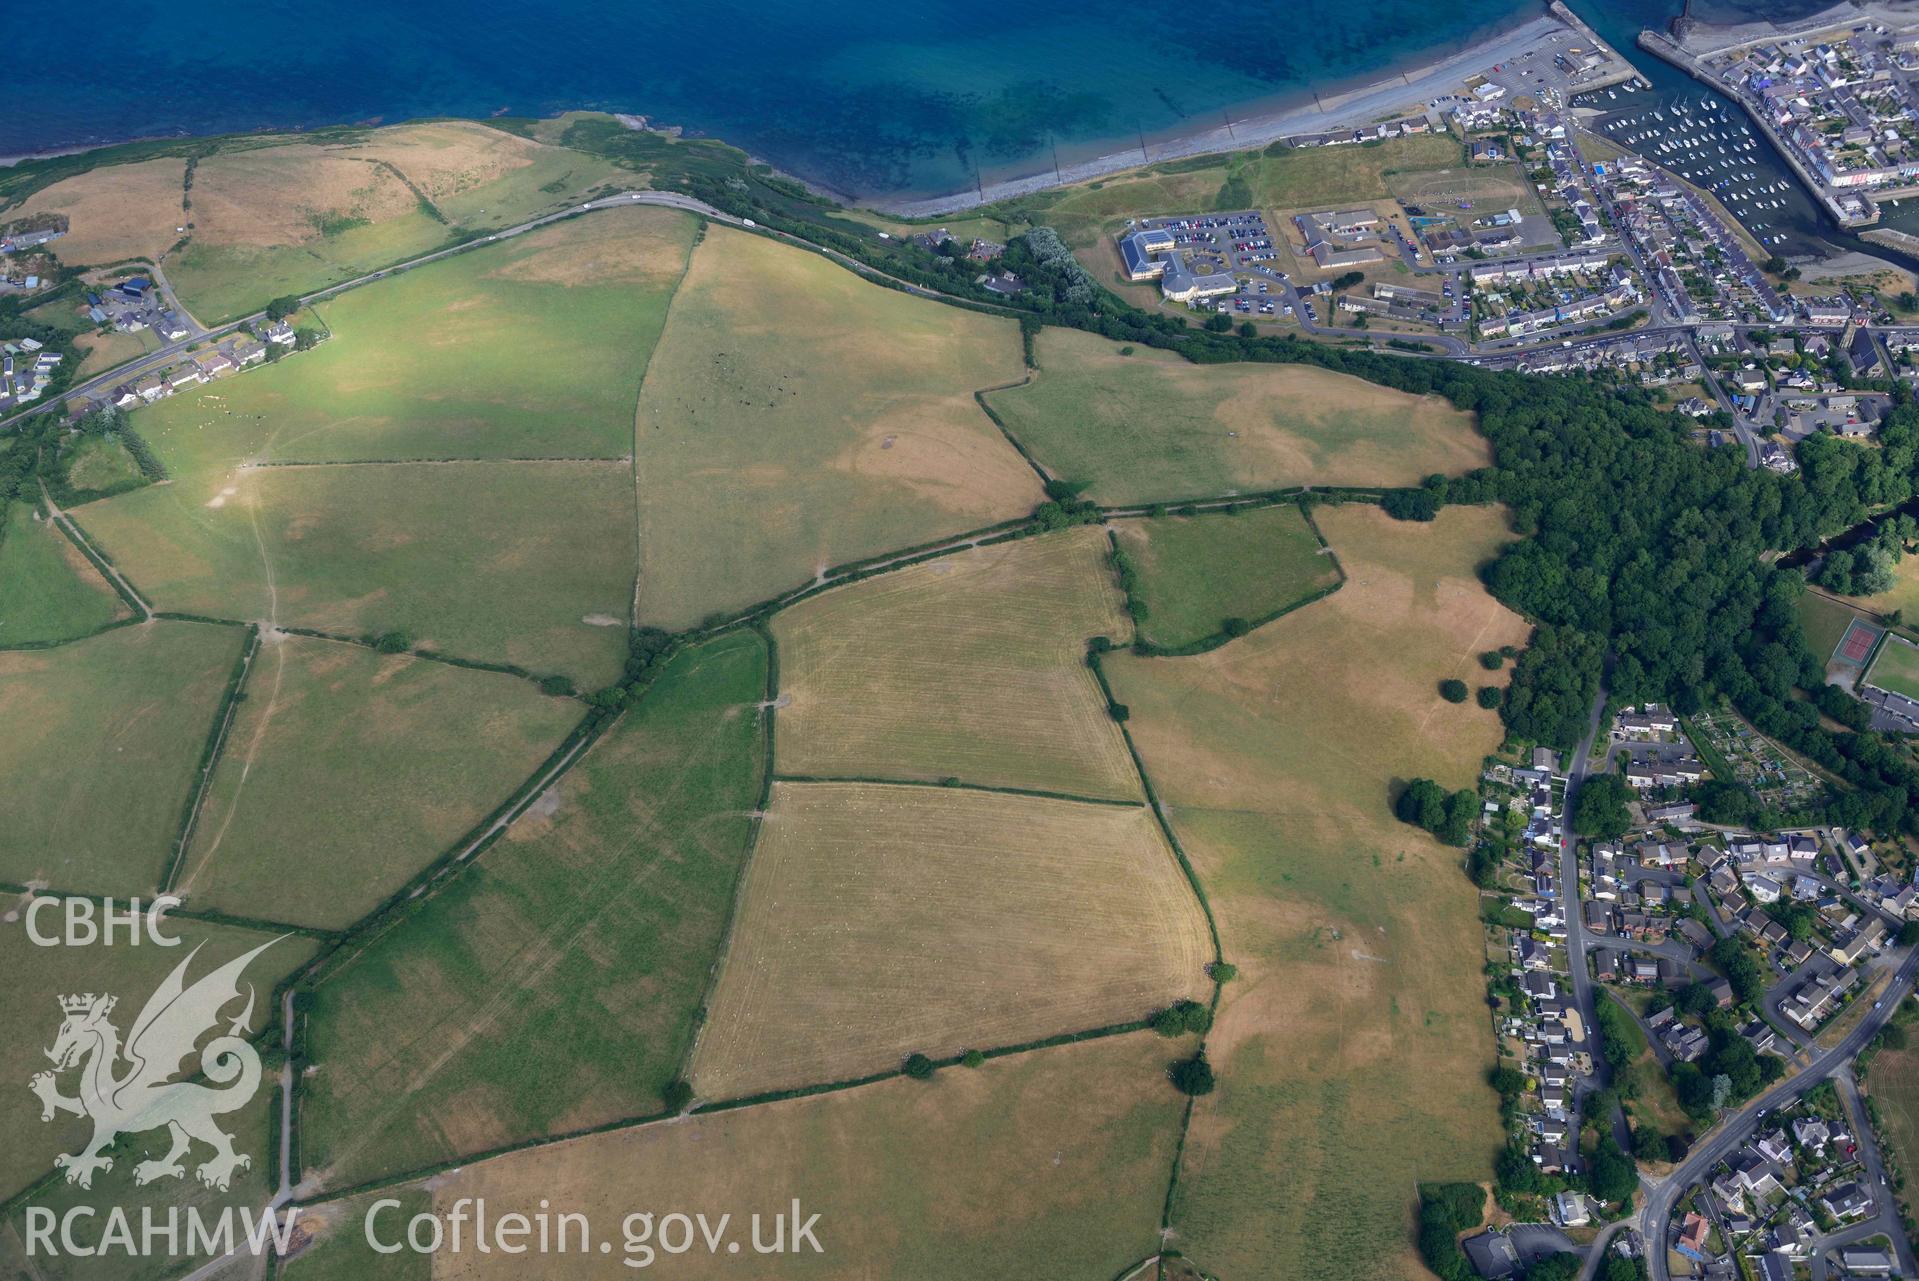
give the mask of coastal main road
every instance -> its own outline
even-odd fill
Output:
[[[475,239],[457,244],[299,296],[302,305],[319,302],[381,279],[595,210],[638,204],[676,208],[735,226],[751,225],[694,198],[677,193],[648,190],[621,193],[557,211]],[[135,380],[175,361],[195,345],[232,334],[265,318],[261,310],[212,328],[203,328],[181,308],[179,313],[189,319],[189,336],[67,388],[60,396],[0,420],[0,429],[11,427],[31,416],[49,412],[67,398],[92,395]]]
[[[725,212],[694,197],[667,191],[639,190],[603,197],[385,267],[298,296],[302,305],[314,304],[394,275],[597,210],[637,205],[673,208],[737,228],[754,230],[819,253],[857,274],[915,296],[977,307],[978,303],[894,277],[840,251]],[[195,346],[231,335],[266,318],[260,310],[212,328],[203,327],[173,299],[174,309],[188,321],[189,335],[69,387],[57,396],[0,420],[2,431],[31,417],[50,412],[70,398],[95,396],[173,364]],[[1303,296],[1284,281],[1303,329],[1313,335],[1353,338],[1379,343],[1406,336],[1318,324],[1306,319]],[[1423,335],[1410,339],[1437,347],[1437,352],[1404,352],[1461,359],[1470,353],[1467,344],[1452,335]]]

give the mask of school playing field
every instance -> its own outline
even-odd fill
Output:
[[[779,717],[777,769],[787,776],[870,777],[1017,787],[1112,799],[1141,799],[1140,785],[1119,730],[1084,659],[1088,641],[1097,634],[1123,638],[1126,629],[1102,531],[1083,528],[954,554],[814,597],[775,616],[784,704]]]
[[[1264,151],[1195,157],[1157,164],[1050,192],[1039,193],[1021,202],[1036,222],[1052,225],[1075,248],[1090,245],[1102,234],[1115,229],[1124,218],[1145,212],[1162,215],[1261,208],[1275,211],[1383,199],[1392,194],[1387,184],[1395,175],[1460,166],[1464,156],[1461,144],[1441,134],[1386,140],[1366,147],[1270,148]]]
[[[723,1099],[891,1070],[912,1051],[942,1057],[1140,1019],[1178,999],[1210,995],[1203,968],[1213,956],[1203,914],[1148,810],[927,786],[781,783],[750,867],[731,944],[692,1065],[692,1082],[704,1098]]]
[[[974,401],[974,391],[1020,378],[1020,339],[1015,322],[957,310],[871,284],[819,256],[743,232],[712,226],[695,252],[640,393],[637,438],[641,575],[639,618],[643,622],[676,629],[804,585],[825,568],[1023,515],[1041,500],[1040,482]]]
[[[1919,647],[1901,637],[1889,635],[1881,645],[1864,679],[1866,683],[1910,699],[1919,699]]]
[[[755,633],[736,632],[675,657],[639,707],[624,718],[475,865],[318,988],[312,1055],[318,1067],[302,1110],[305,1161],[314,1177],[335,1188],[520,1140],[661,1110],[660,1090],[679,1073],[723,938],[765,764],[759,706],[765,694],[765,651]]]
[[[1039,369],[1030,385],[989,394],[987,401],[1052,474],[1089,485],[1088,496],[1109,503],[1168,501],[1297,485],[1392,486],[1415,484],[1432,473],[1461,473],[1491,461],[1470,416],[1437,397],[1417,397],[1343,375],[1302,366],[1257,365],[1199,366],[1166,352],[1117,344],[1083,332],[1048,328],[1036,344]]]
[[[1220,1088],[1197,1103],[1182,1163],[1169,1243],[1217,1275],[1398,1277],[1417,1273],[1409,1233],[1416,1180],[1487,1179],[1501,1139],[1495,1100],[1484,1079],[1492,1054],[1481,988],[1477,898],[1453,851],[1391,816],[1394,783],[1412,775],[1466,787],[1502,732],[1496,713],[1443,702],[1435,688],[1441,678],[1488,680],[1475,655],[1526,639],[1527,625],[1488,597],[1475,572],[1506,535],[1497,510],[1449,508],[1433,524],[1394,523],[1375,508],[1321,508],[1316,517],[1349,576],[1342,590],[1207,655],[1172,660],[1115,655],[1107,661],[1117,696],[1133,709],[1129,729],[1217,914],[1225,958],[1239,966],[1208,1042]]]

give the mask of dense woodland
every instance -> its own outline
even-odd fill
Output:
[[[1458,479],[1430,481],[1423,497],[1398,496],[1387,509],[1401,518],[1428,519],[1446,502],[1500,502],[1510,506],[1516,539],[1484,573],[1495,596],[1539,625],[1533,643],[1518,660],[1502,714],[1516,736],[1569,749],[1583,736],[1601,678],[1616,701],[1662,700],[1686,715],[1722,694],[1753,723],[1846,781],[1827,806],[1828,821],[1887,832],[1919,830],[1919,774],[1904,743],[1866,732],[1867,708],[1823,680],[1823,657],[1808,649],[1793,606],[1805,583],[1797,571],[1775,568],[1767,553],[1807,549],[1919,493],[1919,410],[1903,387],[1876,449],[1817,435],[1799,446],[1800,474],[1786,477],[1748,467],[1738,447],[1704,450],[1692,441],[1688,422],[1655,406],[1643,391],[1607,386],[1581,376],[1527,376],[1309,343],[1289,337],[1248,338],[1196,330],[1171,317],[1146,315],[1103,292],[1086,303],[1084,272],[1031,256],[1017,240],[1009,254],[1037,285],[1046,319],[1180,352],[1199,363],[1245,360],[1312,363],[1415,393],[1437,393],[1476,413],[1493,449],[1494,465]]]

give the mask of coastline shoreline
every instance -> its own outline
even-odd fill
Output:
[[[909,219],[942,217],[1022,195],[1091,180],[1151,164],[1195,156],[1259,149],[1287,136],[1359,127],[1385,116],[1414,114],[1431,100],[1459,90],[1467,77],[1510,61],[1532,49],[1551,47],[1552,36],[1567,34],[1597,41],[1630,69],[1625,56],[1550,10],[1453,52],[1415,62],[1335,94],[1172,137],[1143,151],[1137,145],[1019,178],[1003,179],[973,190],[921,197],[880,197],[856,202],[876,212]]]
[[[1400,68],[1360,73],[1349,86],[1326,96],[1307,88],[1307,100],[1267,108],[1236,120],[1221,112],[1221,123],[1118,149],[1027,175],[933,195],[858,196],[788,170],[745,148],[751,158],[834,203],[910,220],[940,218],[1010,198],[1095,179],[1151,164],[1197,156],[1261,149],[1286,136],[1358,128],[1389,116],[1417,114],[1436,98],[1459,91],[1468,77],[1514,60],[1527,52],[1553,48],[1554,36],[1592,42],[1609,52],[1627,71],[1594,85],[1600,87],[1638,77],[1628,60],[1555,0],[1545,10],[1446,52],[1415,55]],[[193,134],[167,134],[52,147],[42,150],[0,155],[0,170],[116,146],[192,138]],[[264,132],[299,134],[307,130],[295,127]],[[638,117],[609,111],[623,122]]]

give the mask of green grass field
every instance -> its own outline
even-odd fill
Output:
[[[1858,615],[1835,600],[1815,592],[1802,592],[1797,603],[1797,611],[1809,648],[1823,662],[1828,663],[1833,660],[1838,643],[1843,637],[1851,621]]]
[[[1627,1019],[1619,1024],[1633,1054],[1621,1082],[1626,1112],[1636,1126],[1650,1125],[1662,1135],[1689,1133],[1697,1127],[1680,1105],[1676,1091],[1639,1023]],[[1623,1004],[1632,1009],[1639,994],[1611,989],[1614,997],[1624,997]]]
[[[563,673],[588,690],[612,681],[622,668],[633,581],[633,496],[628,465],[590,462],[464,463],[259,468],[222,478],[186,477],[87,507],[84,527],[158,608],[352,634],[406,631],[416,644],[461,658],[519,664],[539,674]]]
[[[978,1069],[947,1068],[926,1083],[902,1078],[863,1088],[599,1136],[468,1166],[433,1182],[436,1209],[443,1213],[459,1197],[485,1197],[490,1211],[535,1210],[541,1198],[613,1225],[636,1205],[736,1207],[735,1214],[772,1214],[798,1198],[806,1214],[819,1213],[820,1254],[807,1249],[771,1260],[703,1251],[655,1259],[688,1281],[776,1275],[794,1281],[845,1281],[849,1278],[947,1279],[1063,1278],[1109,1281],[1156,1252],[1159,1220],[1184,1102],[1165,1080],[1165,1066],[1183,1046],[1144,1032],[990,1061]],[[617,1242],[613,1258],[583,1266],[580,1257],[461,1256],[463,1281],[573,1281],[635,1274],[620,1264]]]
[[[1073,246],[1088,245],[1129,217],[1261,208],[1274,211],[1383,199],[1391,195],[1388,179],[1397,174],[1458,166],[1464,160],[1461,144],[1441,134],[1386,140],[1375,144],[1291,150],[1281,147],[1163,163],[1050,192],[1019,198],[1000,207],[1009,218],[1054,226]]]
[[[434,1256],[408,1249],[390,1255],[375,1251],[366,1238],[366,1215],[375,1212],[374,1227],[382,1243],[401,1238],[406,1221],[432,1208],[432,1194],[416,1187],[405,1187],[311,1208],[302,1213],[301,1224],[314,1232],[313,1245],[280,1265],[277,1276],[283,1281],[432,1281]],[[375,1202],[391,1199],[400,1203],[375,1210]]]
[[[213,779],[176,890],[197,908],[313,926],[342,929],[379,904],[507,797],[583,717],[577,702],[545,696],[526,680],[320,640],[278,635],[266,637]]]
[[[1116,522],[1113,530],[1119,546],[1133,561],[1140,581],[1136,593],[1149,611],[1139,630],[1147,641],[1169,649],[1190,645],[1219,634],[1229,617],[1253,624],[1339,581],[1335,559],[1326,552],[1298,506],[1288,504],[1225,515],[1177,516]]]
[[[1084,655],[1093,635],[1124,636],[1127,628],[1101,530],[1081,528],[954,554],[815,596],[775,616],[783,707],[778,724],[777,767],[783,775],[939,780],[951,777],[976,785],[1020,787],[1111,799],[1141,799],[1137,775]]]
[[[320,306],[332,338],[307,352],[187,391],[136,412],[132,420],[175,474],[204,474],[245,461],[360,461],[432,458],[623,458],[631,453],[634,409],[641,380],[692,244],[695,220],[673,211],[637,207],[599,212],[453,257],[362,287]]]
[[[1020,340],[1014,322],[951,309],[871,284],[815,254],[742,232],[714,226],[696,251],[640,394],[637,443],[641,531],[640,621],[678,629],[715,612],[741,608],[812,580],[820,569],[1023,515],[1041,500],[1039,481],[978,407],[973,391],[1020,378]]]
[[[1894,570],[1895,584],[1889,591],[1873,596],[1853,598],[1860,607],[1881,614],[1888,615],[1898,610],[1909,625],[1919,621],[1919,556],[1902,556]],[[1809,591],[1805,596],[1808,603],[1815,598]]]
[[[0,880],[118,896],[153,893],[163,870],[206,738],[244,641],[243,628],[161,622],[115,630],[54,649],[0,653],[0,785]]]
[[[167,271],[181,301],[202,324],[215,325],[250,313],[274,297],[305,293],[437,250],[448,238],[448,228],[418,211],[373,224],[345,227],[310,243],[257,245],[212,243],[201,237],[168,257]]]
[[[313,1031],[314,1075],[303,1111],[304,1157],[326,1186],[341,1186],[522,1139],[658,1110],[660,1088],[680,1071],[730,914],[763,767],[762,723],[766,654],[757,634],[729,634],[675,657],[639,705],[469,870],[319,988]]]
[[[14,503],[0,511],[0,646],[60,641],[88,635],[131,613],[80,550],[50,523],[36,519],[34,509],[25,503]]]
[[[1047,328],[1037,343],[1039,370],[1031,385],[993,393],[987,399],[1014,435],[1055,475],[1091,485],[1087,496],[1111,503],[1145,502],[1263,491],[1292,485],[1393,486],[1415,484],[1431,473],[1461,473],[1491,461],[1486,444],[1474,429],[1472,418],[1438,397],[1416,397],[1343,375],[1301,366],[1254,365],[1197,366],[1171,353],[1142,348],[1121,356],[1122,346],[1085,332]]]
[[[1416,775],[1466,787],[1502,732],[1495,713],[1443,703],[1435,688],[1441,678],[1484,679],[1474,655],[1527,637],[1527,625],[1487,595],[1475,572],[1506,534],[1497,510],[1451,508],[1430,526],[1394,522],[1373,507],[1322,508],[1316,516],[1350,576],[1342,590],[1204,656],[1170,659],[1114,654],[1106,662],[1117,696],[1133,710],[1128,727],[1213,907],[1227,960],[1238,966],[1207,1044],[1220,1087],[1197,1104],[1186,1147],[1169,1240],[1210,1275],[1400,1278],[1420,1273],[1408,1235],[1417,1180],[1486,1180],[1501,1139],[1496,1100],[1484,1080],[1494,1049],[1483,1001],[1477,898],[1453,851],[1391,816],[1394,781]]]
[[[1448,138],[1427,138],[1427,149],[1439,158],[1438,142],[1451,150],[1452,167],[1397,171],[1383,176],[1391,195],[1405,204],[1437,206],[1452,210],[1461,199],[1475,203],[1474,217],[1486,209],[1519,208],[1524,215],[1543,215],[1547,212],[1535,186],[1517,176],[1509,166],[1476,166],[1465,163],[1458,143]]]
[[[479,121],[443,120],[403,125],[373,132],[352,149],[353,154],[389,163],[406,176],[451,224],[468,230],[513,226],[550,210],[572,205],[611,179],[630,186],[631,179],[602,160],[571,149],[540,145],[532,140]]]
[[[1865,682],[1882,689],[1914,699],[1919,699],[1919,647],[1899,637],[1889,636],[1880,645],[1878,653],[1865,677]]]
[[[211,1155],[211,1149],[199,1144],[187,1158],[185,1177],[138,1185],[130,1172],[139,1161],[163,1156],[169,1144],[164,1130],[129,1139],[127,1152],[117,1157],[113,1170],[96,1177],[90,1190],[58,1181],[26,1203],[61,1216],[76,1208],[91,1212],[74,1218],[76,1242],[88,1247],[103,1241],[107,1228],[105,1217],[113,1209],[123,1210],[132,1226],[137,1247],[143,1212],[148,1211],[164,1226],[172,1209],[181,1211],[181,1232],[171,1253],[163,1235],[157,1238],[152,1252],[127,1254],[119,1248],[90,1258],[61,1252],[52,1256],[43,1248],[28,1256],[24,1244],[25,1205],[15,1208],[0,1226],[0,1266],[9,1276],[34,1278],[38,1281],[173,1281],[207,1262],[204,1254],[189,1248],[184,1217],[189,1208],[197,1209],[203,1219],[216,1225],[223,1210],[256,1214],[274,1192],[274,1172],[266,1166],[270,1127],[277,1122],[277,1086],[269,1082],[244,1106],[219,1118],[218,1124],[233,1137],[235,1150],[251,1157],[251,1167],[236,1173],[225,1193],[202,1184],[195,1173],[196,1165]],[[84,1131],[67,1150],[77,1151],[84,1140]],[[138,1006],[124,1016],[130,1021]]]
[[[1891,1149],[1891,1155],[1910,1181],[1914,1169],[1919,1169],[1919,1049],[1888,1050],[1880,1050],[1873,1057],[1865,1090],[1875,1104],[1881,1125],[1880,1136]]]
[[[110,992],[119,998],[111,1020],[125,1037],[154,988],[198,945],[202,949],[188,972],[189,981],[273,938],[270,934],[173,918],[166,923],[165,932],[182,940],[179,947],[129,946],[118,936],[113,946],[40,947],[27,938],[23,900],[7,895],[0,924],[0,969],[8,978],[0,988],[0,1022],[10,1033],[0,1041],[0,1068],[20,1092],[23,1103],[0,1114],[0,1201],[51,1172],[55,1153],[78,1151],[92,1130],[87,1120],[62,1114],[52,1124],[40,1121],[38,1102],[24,1089],[31,1075],[50,1066],[42,1051],[53,1044],[61,1022],[60,996],[77,993]],[[292,936],[273,944],[251,964],[245,977],[263,997],[256,1005],[253,1028],[263,1027],[270,1010],[264,996],[281,977],[313,955],[312,941]],[[129,1154],[120,1154],[113,1169],[97,1177],[93,1192],[103,1205],[125,1203],[134,1194],[133,1163],[163,1150],[165,1134],[128,1135]],[[264,1165],[264,1127],[245,1130],[230,1124],[237,1148],[254,1156],[256,1172]],[[42,933],[62,931],[58,907],[42,910],[38,924]],[[60,1078],[62,1093],[75,1094],[75,1077]],[[0,1269],[9,1261],[5,1245],[0,1243]],[[236,1001],[227,1016],[237,1016],[243,1003]],[[67,1194],[85,1200],[88,1194],[74,1188]],[[202,1190],[189,1174],[191,1189]],[[264,1113],[254,1113],[255,1127]]]
[[[144,484],[146,479],[134,458],[117,437],[85,436],[76,443],[70,456],[68,479],[70,486],[83,495],[104,491],[114,486]]]

